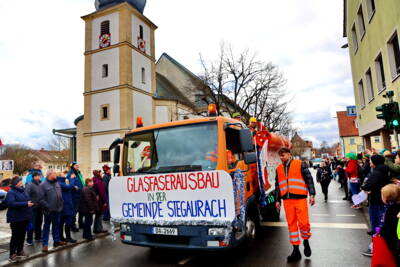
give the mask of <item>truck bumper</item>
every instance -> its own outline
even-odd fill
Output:
[[[244,239],[236,240],[232,232],[229,233],[229,242],[225,243],[225,236],[208,236],[208,228],[215,228],[211,226],[167,226],[179,229],[178,230],[178,235],[174,236],[153,234],[153,226],[147,225],[139,225],[127,224],[131,227],[129,231],[121,231],[120,234],[122,243],[132,245],[150,247],[154,247],[176,249],[210,250],[224,250],[233,248],[240,244]],[[160,227],[166,227],[165,225]]]

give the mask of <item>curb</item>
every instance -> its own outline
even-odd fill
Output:
[[[62,246],[55,248],[49,249],[49,251],[47,252],[37,252],[30,255],[26,258],[19,260],[16,262],[12,263],[7,260],[7,261],[0,262],[0,266],[13,266],[30,261],[30,260],[45,256],[67,249],[75,247],[82,244],[92,242],[99,238],[103,238],[108,236],[112,234],[109,232],[107,233],[97,234],[95,235],[96,239],[92,241],[87,240],[83,239],[78,241],[75,243],[69,243],[63,246]],[[119,233],[119,229],[115,229],[115,233]]]

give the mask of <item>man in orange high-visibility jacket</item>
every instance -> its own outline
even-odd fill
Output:
[[[282,162],[277,168],[276,173],[276,185],[275,196],[277,200],[276,205],[277,209],[281,209],[281,200],[283,200],[289,231],[289,236],[290,242],[293,246],[293,251],[291,255],[287,257],[288,261],[296,261],[301,259],[301,254],[299,249],[300,241],[300,235],[304,242],[304,253],[306,257],[311,256],[311,249],[309,243],[309,239],[311,236],[308,209],[307,197],[310,193],[310,204],[312,207],[315,203],[315,190],[312,176],[306,164],[299,160],[292,159],[291,151],[287,148],[281,148],[279,151],[279,155]]]

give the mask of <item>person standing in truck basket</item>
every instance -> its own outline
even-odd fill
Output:
[[[312,176],[308,169],[307,165],[300,160],[293,159],[289,148],[281,148],[279,151],[279,155],[282,162],[276,169],[276,185],[275,196],[277,200],[276,205],[277,210],[281,208],[281,200],[283,200],[289,231],[289,236],[290,242],[293,246],[293,253],[286,258],[289,262],[301,260],[301,254],[299,250],[300,240],[300,235],[304,241],[304,254],[306,257],[310,257],[312,252],[310,247],[309,240],[311,236],[308,212],[307,196],[310,194],[310,204],[312,207],[315,203],[315,190]]]

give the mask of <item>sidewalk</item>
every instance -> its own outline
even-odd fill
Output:
[[[32,259],[50,254],[60,250],[73,247],[90,241],[88,241],[82,238],[82,228],[79,233],[72,233],[72,238],[76,239],[78,242],[74,244],[69,243],[65,246],[59,247],[55,249],[53,248],[51,233],[49,240],[49,252],[45,253],[41,252],[42,246],[41,242],[34,242],[34,246],[24,246],[24,250],[30,257],[22,261],[27,261]],[[4,211],[0,211],[0,266],[6,266],[11,265],[8,260],[9,256],[9,243],[11,235],[11,231],[8,223],[6,223],[6,210]],[[110,230],[111,224],[107,222],[103,222],[104,230]],[[95,238],[101,238],[109,235],[111,233],[107,233],[103,234],[97,234]]]

